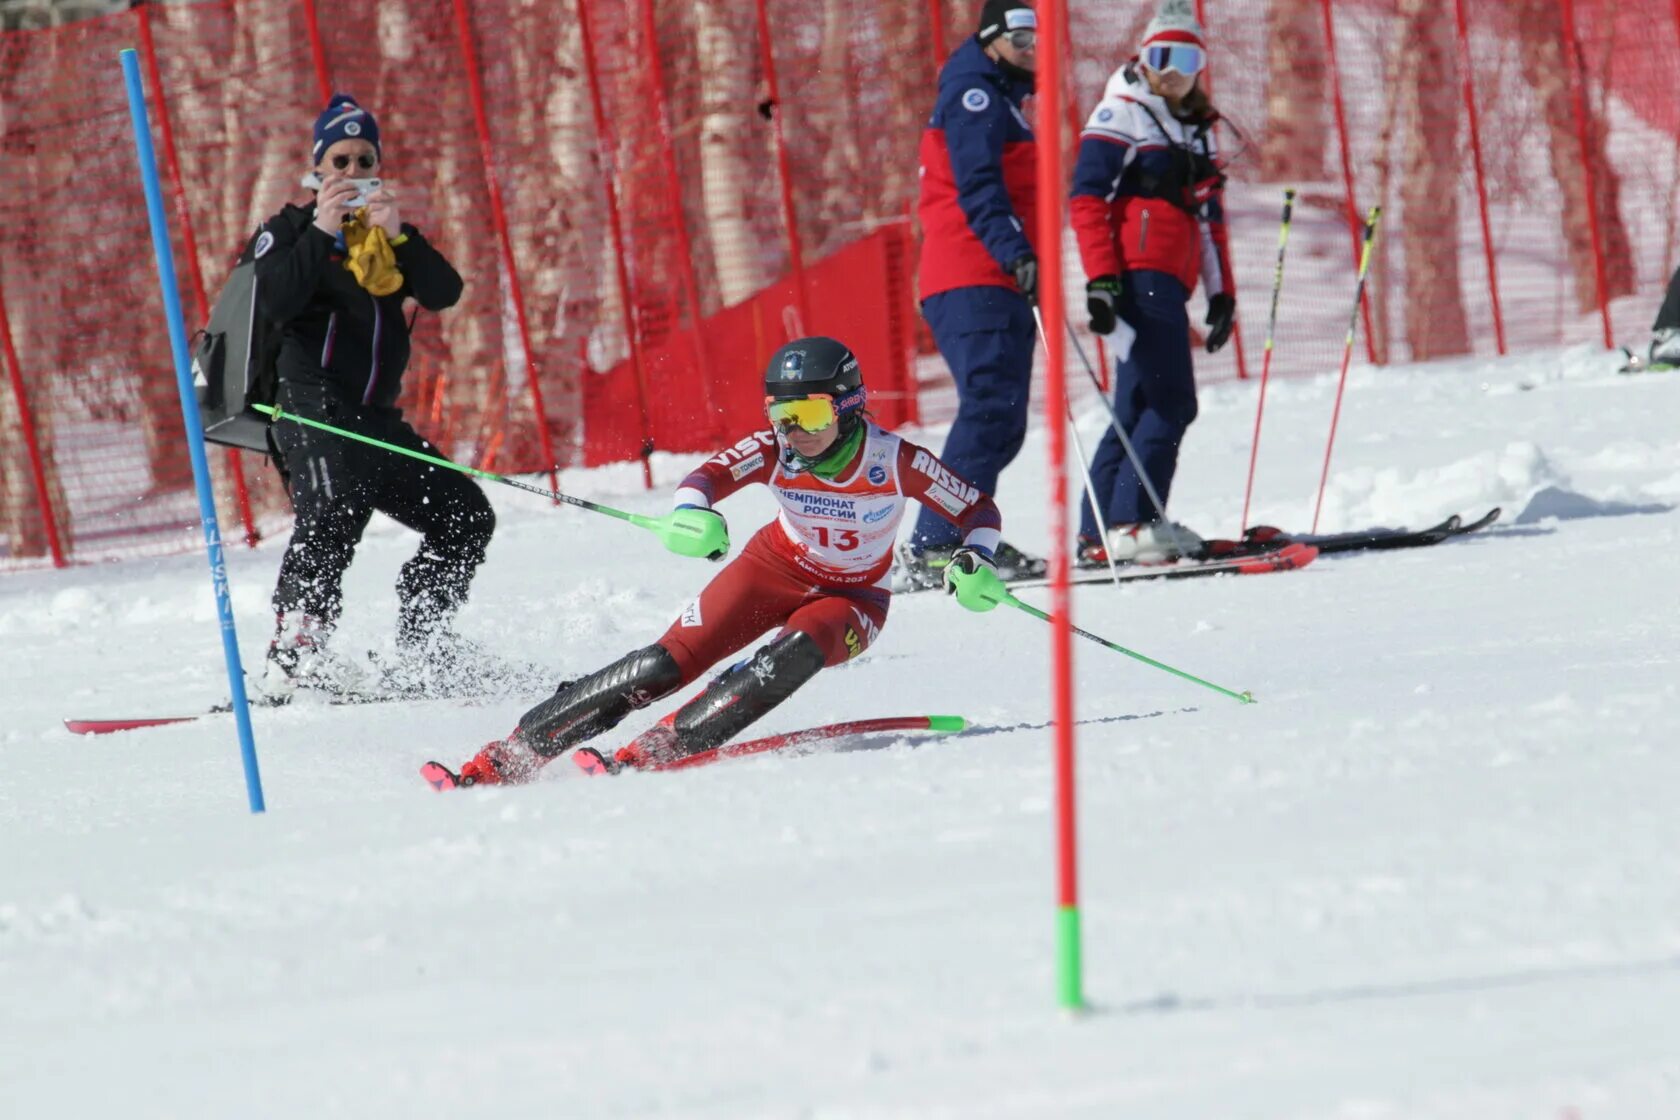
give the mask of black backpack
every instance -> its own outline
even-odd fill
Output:
[[[278,386],[277,362],[283,331],[261,313],[257,299],[256,258],[270,234],[260,231],[241,255],[218,296],[207,326],[193,337],[192,373],[204,435],[207,441],[269,454],[268,417],[250,408],[254,404],[274,405]]]

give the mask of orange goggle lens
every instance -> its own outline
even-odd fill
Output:
[[[778,428],[784,430],[796,428],[813,433],[823,431],[834,425],[837,419],[837,414],[832,397],[825,395],[786,400],[766,398],[766,410],[770,420]]]

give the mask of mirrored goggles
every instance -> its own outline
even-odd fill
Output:
[[[1144,49],[1142,60],[1148,68],[1158,73],[1176,71],[1188,77],[1194,77],[1202,71],[1206,63],[1206,55],[1202,48],[1190,44],[1174,43],[1150,45]]]
[[[837,412],[832,395],[821,394],[795,399],[781,399],[766,396],[766,411],[771,422],[778,430],[785,431],[797,428],[809,433],[821,432],[833,426],[837,420]]]
[[[1032,29],[1017,29],[1008,32],[1000,37],[1006,40],[1017,50],[1023,50],[1033,49],[1036,45],[1036,31]]]

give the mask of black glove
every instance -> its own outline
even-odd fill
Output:
[[[970,546],[961,546],[954,550],[943,572],[942,583],[947,594],[956,595],[958,588],[951,575],[956,572],[971,574],[983,567],[996,570],[995,562],[978,549]]]
[[[1038,276],[1038,262],[1034,255],[1028,254],[1017,258],[1008,265],[1008,270],[1013,277],[1021,293],[1031,305],[1037,306]]]
[[[1111,334],[1119,324],[1116,306],[1122,292],[1121,277],[1110,274],[1091,279],[1086,285],[1089,320],[1088,327],[1093,333],[1105,336]]]
[[[1208,353],[1215,353],[1224,346],[1230,335],[1234,324],[1235,302],[1234,296],[1224,291],[1210,297],[1204,323],[1210,328],[1206,338],[1205,348]]]

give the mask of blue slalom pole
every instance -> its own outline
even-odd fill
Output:
[[[120,55],[166,317],[186,435],[220,623],[223,645],[251,812],[263,812],[265,807],[219,527],[201,425],[191,374],[177,278],[168,231],[137,54],[133,49],[124,49]]]

